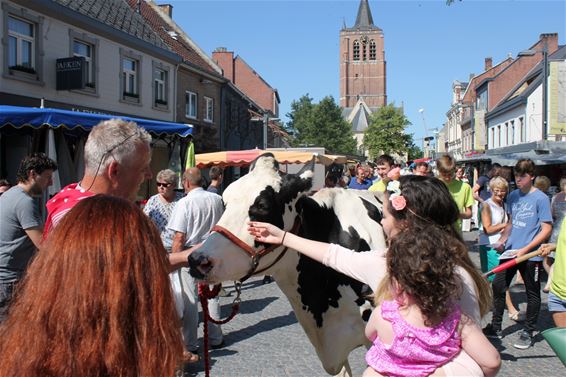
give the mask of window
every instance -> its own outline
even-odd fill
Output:
[[[120,48],[120,100],[125,103],[141,105],[141,72],[142,56],[134,53],[131,51]],[[151,89],[151,80],[147,86]]]
[[[494,148],[495,146],[495,129],[493,126],[491,129],[491,137],[488,143],[490,148]]]
[[[520,117],[519,120],[520,135],[520,139],[519,142],[522,143],[526,141],[526,125],[523,117]]]
[[[375,40],[372,39],[370,42],[370,60],[376,60],[376,44]]]
[[[197,94],[192,92],[187,91],[186,94],[186,117],[191,118],[196,118],[197,116]]]
[[[93,62],[94,46],[88,43],[78,40],[73,40],[73,56],[78,57],[84,57],[85,61],[87,74],[85,87],[95,89],[95,83]]]
[[[167,76],[167,72],[164,70],[158,68],[154,70],[154,97],[156,105],[167,105],[166,90]]]
[[[34,24],[15,17],[9,16],[8,19],[8,68],[18,70],[34,74],[36,73],[35,66],[35,28]]]
[[[487,90],[485,90],[478,94],[476,102],[476,110],[487,110]]]
[[[501,125],[498,125],[497,128],[497,142],[496,146],[499,147],[501,146]]]
[[[504,130],[505,136],[505,146],[509,145],[509,126],[507,122],[506,121]]]
[[[138,67],[138,62],[135,60],[127,58],[122,59],[122,79],[123,95],[131,97],[138,97],[137,75]]]
[[[213,122],[214,107],[214,103],[213,99],[208,97],[204,97],[205,101],[205,116],[204,120],[209,122]]]
[[[358,40],[355,40],[353,43],[353,60],[355,61],[359,61],[360,59],[360,44]]]
[[[510,144],[513,145],[515,144],[515,129],[514,120],[511,121],[510,134]]]
[[[367,52],[366,54],[367,47],[367,43],[365,40],[363,44],[362,42],[362,60],[365,61],[367,60]]]

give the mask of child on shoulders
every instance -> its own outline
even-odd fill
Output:
[[[478,324],[461,312],[457,304],[461,291],[461,283],[451,256],[455,252],[446,231],[437,226],[431,226],[426,229],[403,232],[392,240],[386,256],[388,273],[388,278],[384,279],[375,296],[376,306],[366,327],[366,335],[373,344],[366,354],[366,360],[369,366],[362,376],[445,376],[442,366],[455,357],[462,349],[475,360],[486,376],[494,376],[500,368],[500,357],[498,352],[484,335]]]

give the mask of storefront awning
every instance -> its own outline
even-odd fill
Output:
[[[308,152],[292,151],[251,149],[253,150],[224,151],[200,154],[195,155],[197,167],[202,168],[214,166],[227,167],[234,166],[236,167],[247,166],[259,156],[265,153],[269,153],[273,154],[275,159],[281,164],[295,164],[306,163],[310,161],[315,157],[317,162],[327,166],[333,163],[341,164],[346,163],[346,156],[330,155]]]
[[[53,128],[57,128],[62,127],[66,129],[73,130],[78,128],[88,131],[102,121],[117,118],[127,121],[133,121],[139,126],[156,135],[169,134],[185,137],[192,134],[193,127],[187,124],[159,121],[146,119],[106,114],[97,114],[71,111],[59,109],[47,108],[35,108],[15,106],[0,105],[0,129],[11,126],[17,128],[27,127],[38,128],[46,125]]]

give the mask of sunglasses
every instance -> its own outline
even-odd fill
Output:
[[[159,187],[163,187],[166,188],[172,185],[170,184],[172,183],[165,183],[157,182],[157,186]]]

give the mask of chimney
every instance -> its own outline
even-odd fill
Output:
[[[492,64],[492,57],[486,57],[485,60],[485,69],[483,70],[487,71],[491,69],[493,65]]]
[[[212,59],[222,68],[223,72],[223,76],[228,79],[233,83],[235,82],[234,56],[233,51],[229,51],[224,47],[218,47],[213,51],[212,55]]]
[[[471,73],[470,72],[469,77],[468,81],[471,82],[472,80],[475,76],[475,75],[474,73]]]
[[[173,6],[170,4],[159,4],[158,6],[164,13],[168,15],[169,18],[173,18],[172,17]]]
[[[544,34],[540,34],[540,39],[538,43],[539,48],[543,48],[545,41],[547,44],[547,50],[549,55],[555,52],[558,48],[558,33],[542,33]]]

